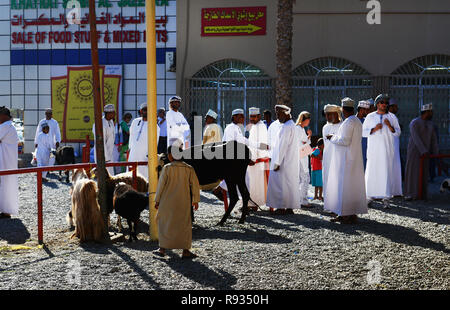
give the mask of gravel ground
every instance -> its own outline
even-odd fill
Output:
[[[151,252],[159,247],[156,242],[148,241],[148,211],[142,212],[139,241],[134,243],[120,242],[109,245],[88,244],[82,246],[75,240],[69,240],[71,233],[65,222],[65,215],[70,208],[69,185],[58,181],[55,175],[49,176],[50,182],[44,185],[44,247],[37,244],[36,178],[34,174],[19,176],[20,192],[20,214],[12,219],[0,220],[0,289],[203,289],[237,290],[350,289],[450,289],[450,256],[449,231],[450,215],[449,192],[442,194],[438,193],[438,178],[430,187],[431,196],[428,202],[406,202],[399,198],[393,200],[393,208],[386,210],[376,202],[356,225],[344,225],[330,222],[330,216],[324,212],[322,203],[313,200],[314,209],[296,210],[294,215],[270,215],[267,208],[252,213],[243,225],[236,223],[240,214],[234,213],[224,227],[215,226],[223,214],[223,206],[210,192],[202,192],[200,207],[196,213],[193,231],[193,251],[200,257],[191,261],[180,260],[180,250],[170,252],[167,258],[156,257]],[[116,220],[112,214],[112,224]]]

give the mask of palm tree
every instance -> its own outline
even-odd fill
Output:
[[[277,66],[276,93],[276,104],[283,104],[292,107],[292,51],[293,21],[293,5],[296,0],[278,0],[277,31],[277,50],[276,54]]]

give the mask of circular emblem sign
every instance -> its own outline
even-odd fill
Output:
[[[74,90],[75,94],[79,99],[83,101],[87,101],[92,100],[93,90],[93,85],[91,77],[87,74],[84,74],[75,80],[74,85]]]
[[[66,95],[67,87],[66,89],[66,84],[61,84],[57,89],[56,93],[57,99],[61,104],[65,104]]]
[[[105,105],[108,104],[112,103],[112,97],[114,92],[111,85],[107,83],[105,83],[104,88],[104,97]]]

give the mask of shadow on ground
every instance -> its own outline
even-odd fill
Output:
[[[30,238],[30,234],[28,230],[20,219],[16,218],[12,218],[10,219],[0,219],[0,240],[6,240],[10,244],[23,244]]]

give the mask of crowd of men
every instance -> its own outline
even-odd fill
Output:
[[[321,130],[320,148],[313,149],[312,132],[309,128],[312,114],[304,110],[294,122],[289,106],[275,105],[276,120],[272,120],[270,111],[261,112],[258,107],[251,107],[248,112],[249,118],[246,127],[245,111],[239,108],[232,111],[231,121],[224,130],[217,123],[218,114],[210,109],[206,114],[201,143],[205,144],[223,141],[237,141],[245,144],[250,148],[254,165],[249,166],[246,179],[251,198],[258,205],[249,205],[255,209],[259,206],[270,206],[271,212],[279,214],[293,213],[293,209],[311,207],[308,192],[309,185],[320,186],[320,200],[323,191],[324,209],[334,216],[333,221],[356,223],[357,215],[367,213],[368,204],[375,199],[381,199],[385,207],[389,208],[389,200],[395,196],[403,196],[407,199],[418,199],[419,165],[421,155],[438,154],[438,144],[432,120],[432,103],[421,106],[421,115],[411,121],[406,164],[404,170],[404,184],[402,184],[402,166],[400,158],[399,139],[401,131],[396,114],[398,107],[388,95],[381,94],[374,100],[362,100],[357,104],[350,98],[343,98],[340,105],[325,105],[323,112],[327,122]],[[120,123],[115,123],[116,113],[114,105],[105,105],[102,120],[106,162],[119,161],[148,161],[147,103],[142,103],[139,108],[139,116],[133,120],[130,113],[125,114]],[[182,148],[188,148],[194,140],[191,135],[192,127],[180,111],[181,97],[175,96],[169,99],[169,110],[161,109],[157,111],[157,133],[158,153],[167,152],[167,148],[175,141],[181,141]],[[59,146],[61,139],[58,122],[52,118],[52,111],[48,108],[45,118],[38,123],[35,139],[37,166],[53,165],[51,151]],[[17,139],[8,108],[0,107],[0,170],[17,168]],[[11,197],[10,193],[17,190],[17,176],[1,176],[0,181],[0,196]],[[14,202],[4,198],[0,203],[0,217],[9,217],[18,211],[17,195],[12,195]],[[213,192],[221,200],[228,189],[223,181]],[[423,188],[426,197],[428,160],[425,160]],[[149,173],[146,166],[140,166],[138,172],[147,178]],[[111,175],[119,170],[109,169]]]

